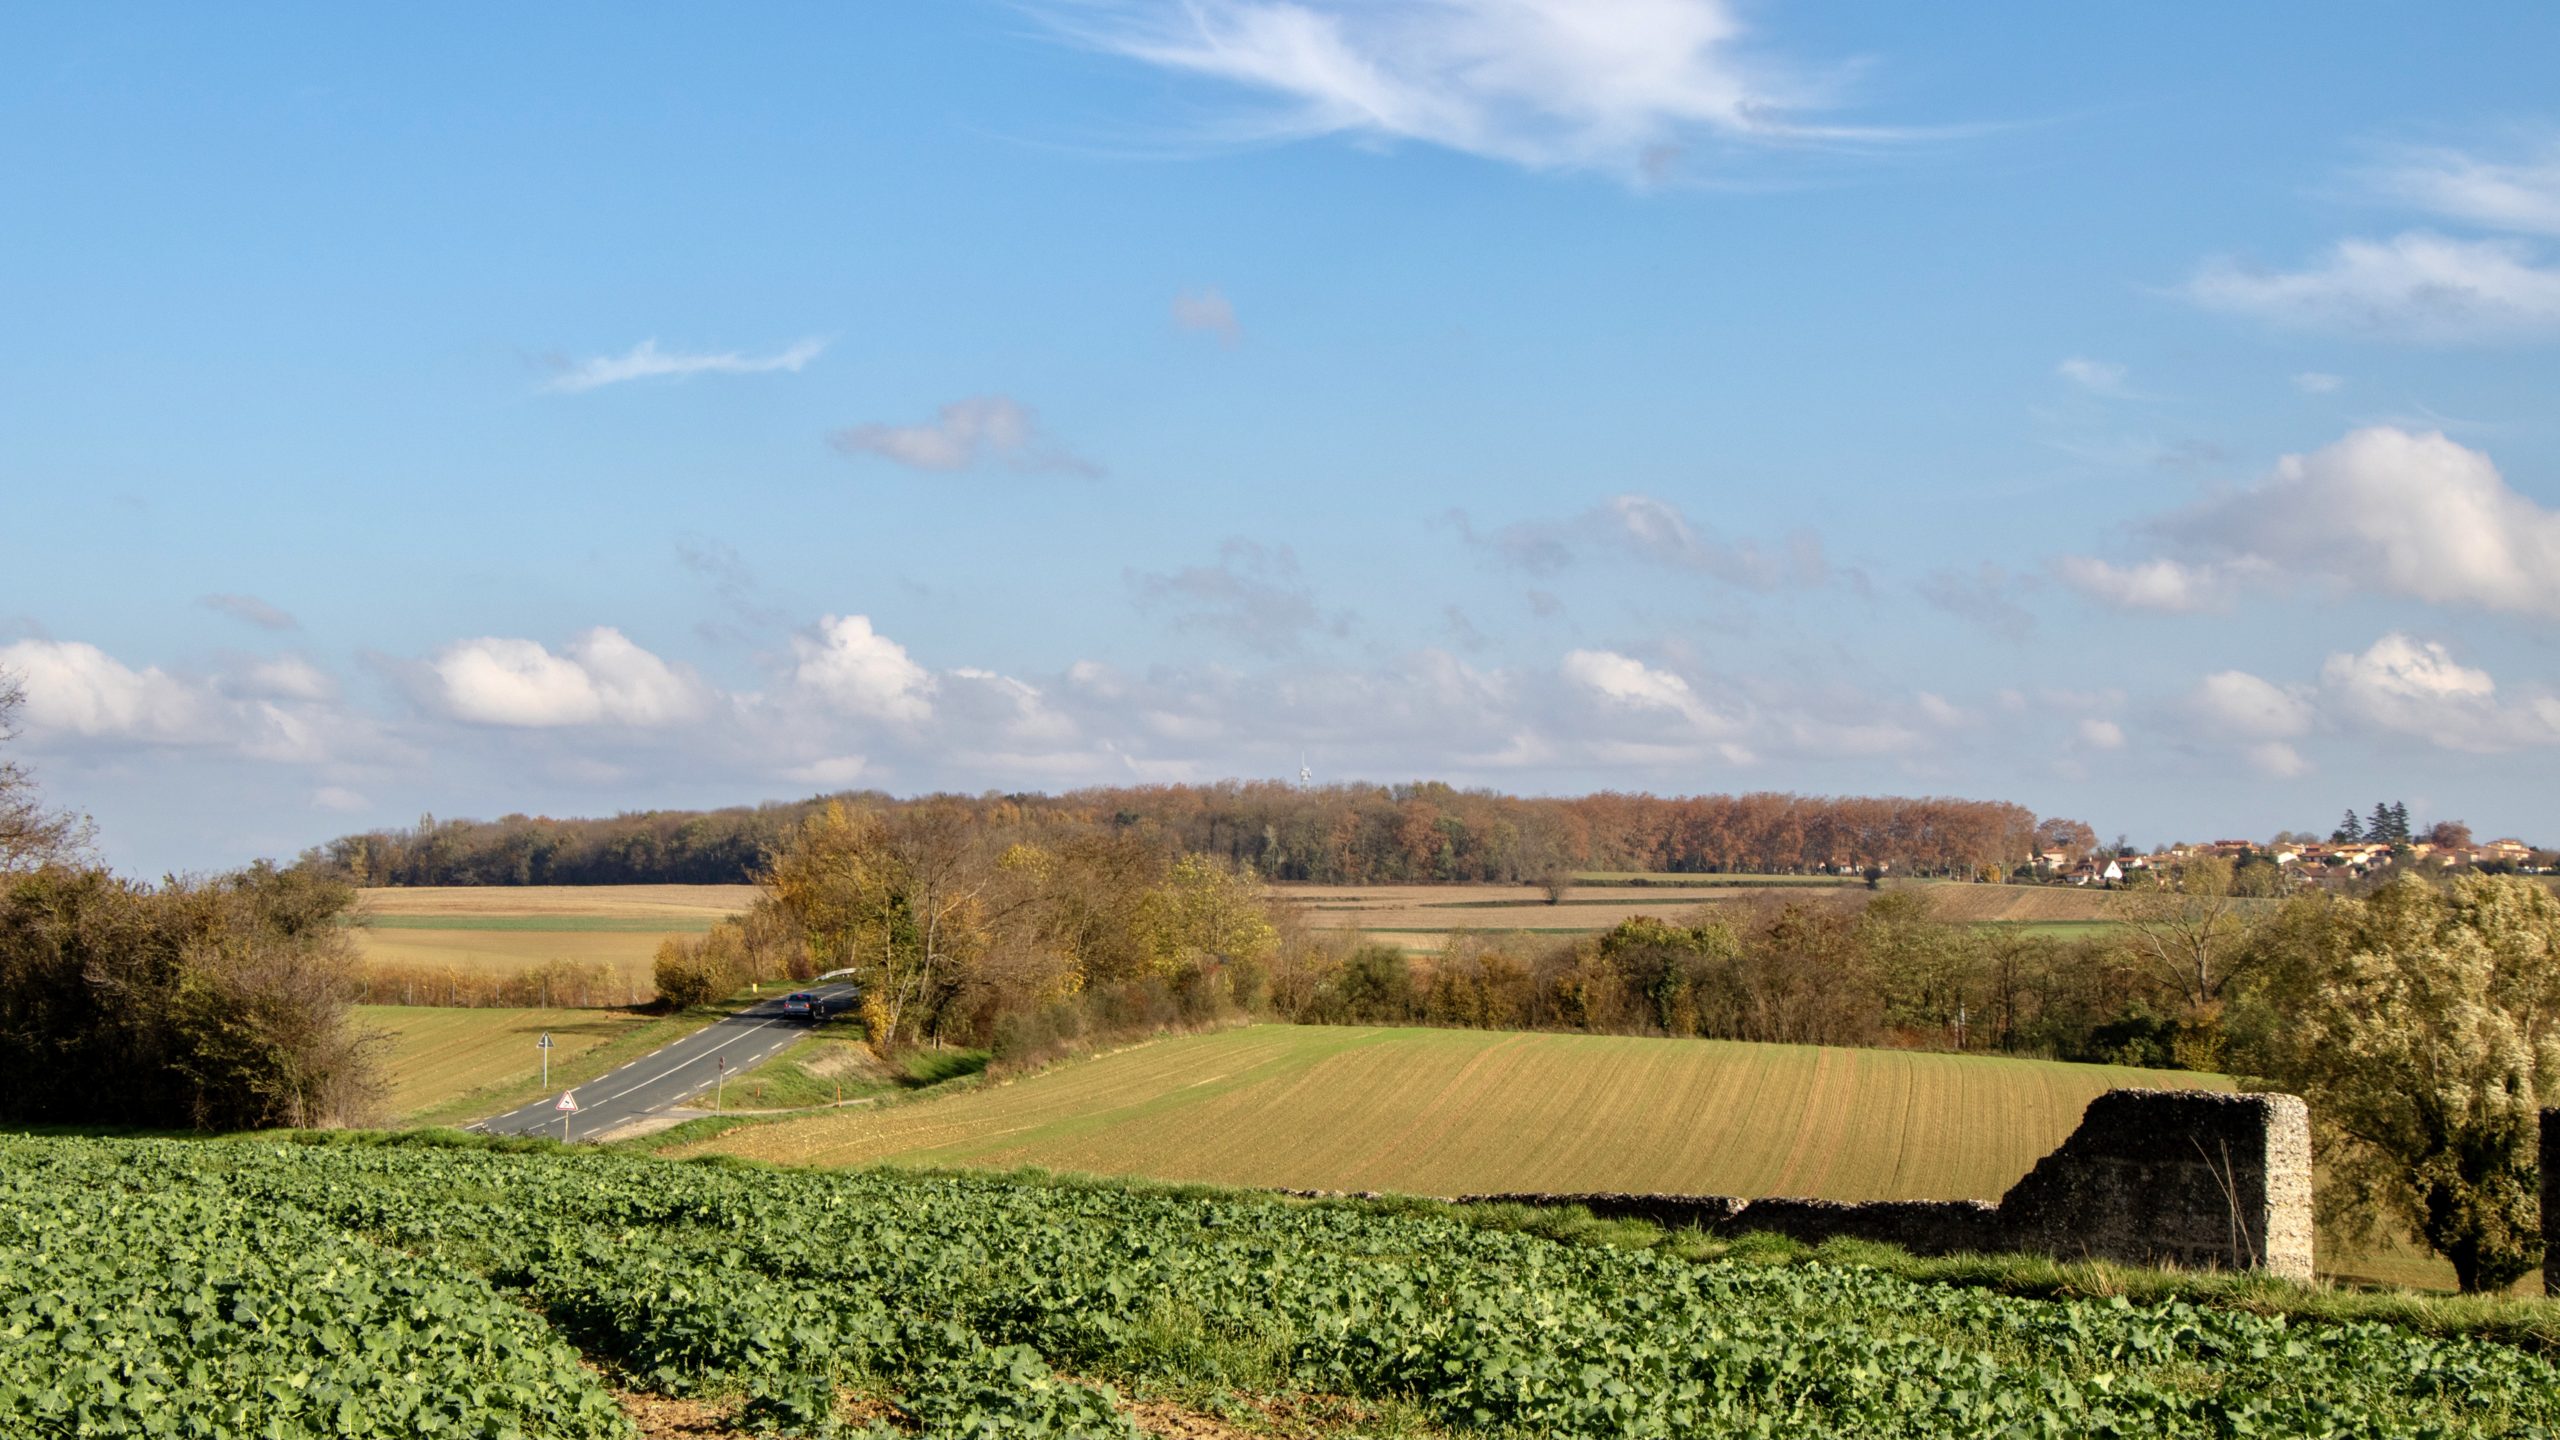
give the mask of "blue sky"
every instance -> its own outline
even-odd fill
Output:
[[[785,797],[841,785],[978,790],[1233,776],[1428,777],[1516,790],[1923,792],[2002,797],[2153,841],[2320,825],[2386,795],[2492,833],[2560,834],[2560,470],[2550,406],[2560,328],[2560,13],[2541,6],[2270,8],[1723,4],[1713,0],[1029,0],[939,5],[447,8],[392,18],[335,7],[18,7],[0,28],[0,489],[9,523],[0,658],[28,690],[16,752],[135,869],[216,867],[417,814],[582,813]]]

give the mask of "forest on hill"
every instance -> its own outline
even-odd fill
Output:
[[[1211,784],[1097,788],[1059,794],[899,797],[867,792],[704,811],[646,811],[582,820],[509,815],[493,821],[421,819],[415,826],[340,836],[304,857],[361,885],[416,886],[750,882],[771,850],[831,801],[885,814],[920,806],[963,809],[991,830],[1037,838],[1104,830],[1139,833],[1176,852],[1217,857],[1278,882],[1334,883],[1528,882],[1570,871],[1801,873],[1820,869],[1880,867],[1896,874],[1976,874],[2056,844],[2085,848],[2095,837],[2080,821],[2040,819],[2014,803],[1940,797],[1807,796],[1780,792],[1672,797],[1609,791],[1577,797],[1523,797],[1434,783],[1310,786],[1233,781]]]

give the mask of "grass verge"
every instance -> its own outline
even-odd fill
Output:
[[[485,1086],[420,1109],[406,1117],[406,1123],[424,1129],[453,1126],[505,1112],[552,1092],[576,1087],[770,997],[744,992],[712,1004],[657,1016],[606,1043],[553,1066],[547,1088],[536,1073],[502,1084]]]

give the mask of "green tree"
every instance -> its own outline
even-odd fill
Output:
[[[2411,876],[2360,900],[2305,899],[2269,930],[2264,1034],[2247,1057],[2265,1082],[2306,1095],[2321,1139],[2324,1210],[2334,1223],[2384,1215],[2452,1262],[2464,1291],[2501,1291],[2541,1261],[2542,1249],[2535,1186],[2539,1107],[2545,1090],[2560,1084],[2560,897],[2530,881],[2468,874],[2441,891]]]

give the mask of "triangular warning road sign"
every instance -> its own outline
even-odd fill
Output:
[[[555,1105],[555,1109],[562,1112],[572,1113],[577,1112],[580,1108],[574,1097],[574,1091],[564,1091]]]

